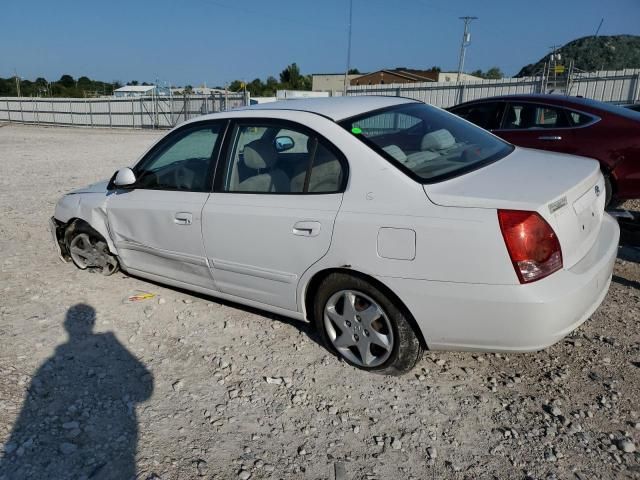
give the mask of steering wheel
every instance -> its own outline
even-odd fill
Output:
[[[478,160],[482,156],[482,151],[481,147],[475,144],[472,144],[464,149],[457,161],[469,163],[467,162],[473,162]]]
[[[174,185],[176,189],[181,190],[191,190],[191,184],[190,177],[192,177],[192,173],[183,165],[179,165],[178,167],[174,169],[173,173]]]

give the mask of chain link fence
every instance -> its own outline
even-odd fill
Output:
[[[234,109],[249,104],[249,96],[242,93],[222,93],[210,95],[191,95],[88,99],[60,98],[0,97],[0,121],[30,124],[112,128],[137,128],[160,129],[171,128],[182,122],[201,115]]]

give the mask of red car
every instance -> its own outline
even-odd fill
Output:
[[[574,154],[597,159],[605,176],[608,204],[612,197],[619,200],[640,197],[640,113],[629,109],[585,98],[539,94],[535,95],[516,95],[493,97],[464,103],[450,108],[451,112],[492,132],[502,138],[518,146]]]

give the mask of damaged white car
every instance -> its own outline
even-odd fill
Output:
[[[119,267],[133,275],[314,322],[328,347],[350,364],[366,370],[395,374],[411,369],[425,348],[456,350],[533,351],[553,344],[585,321],[601,303],[609,287],[620,232],[615,221],[604,212],[604,182],[597,161],[515,147],[447,112],[404,98],[350,97],[279,102],[201,117],[175,128],[146,152],[132,168],[122,168],[108,180],[65,195],[58,204],[50,226],[61,257],[81,267],[112,275]]]

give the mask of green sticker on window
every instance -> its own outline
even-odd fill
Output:
[[[356,134],[361,134],[362,132],[361,128],[357,127],[353,127],[351,130],[352,133],[358,135]]]

